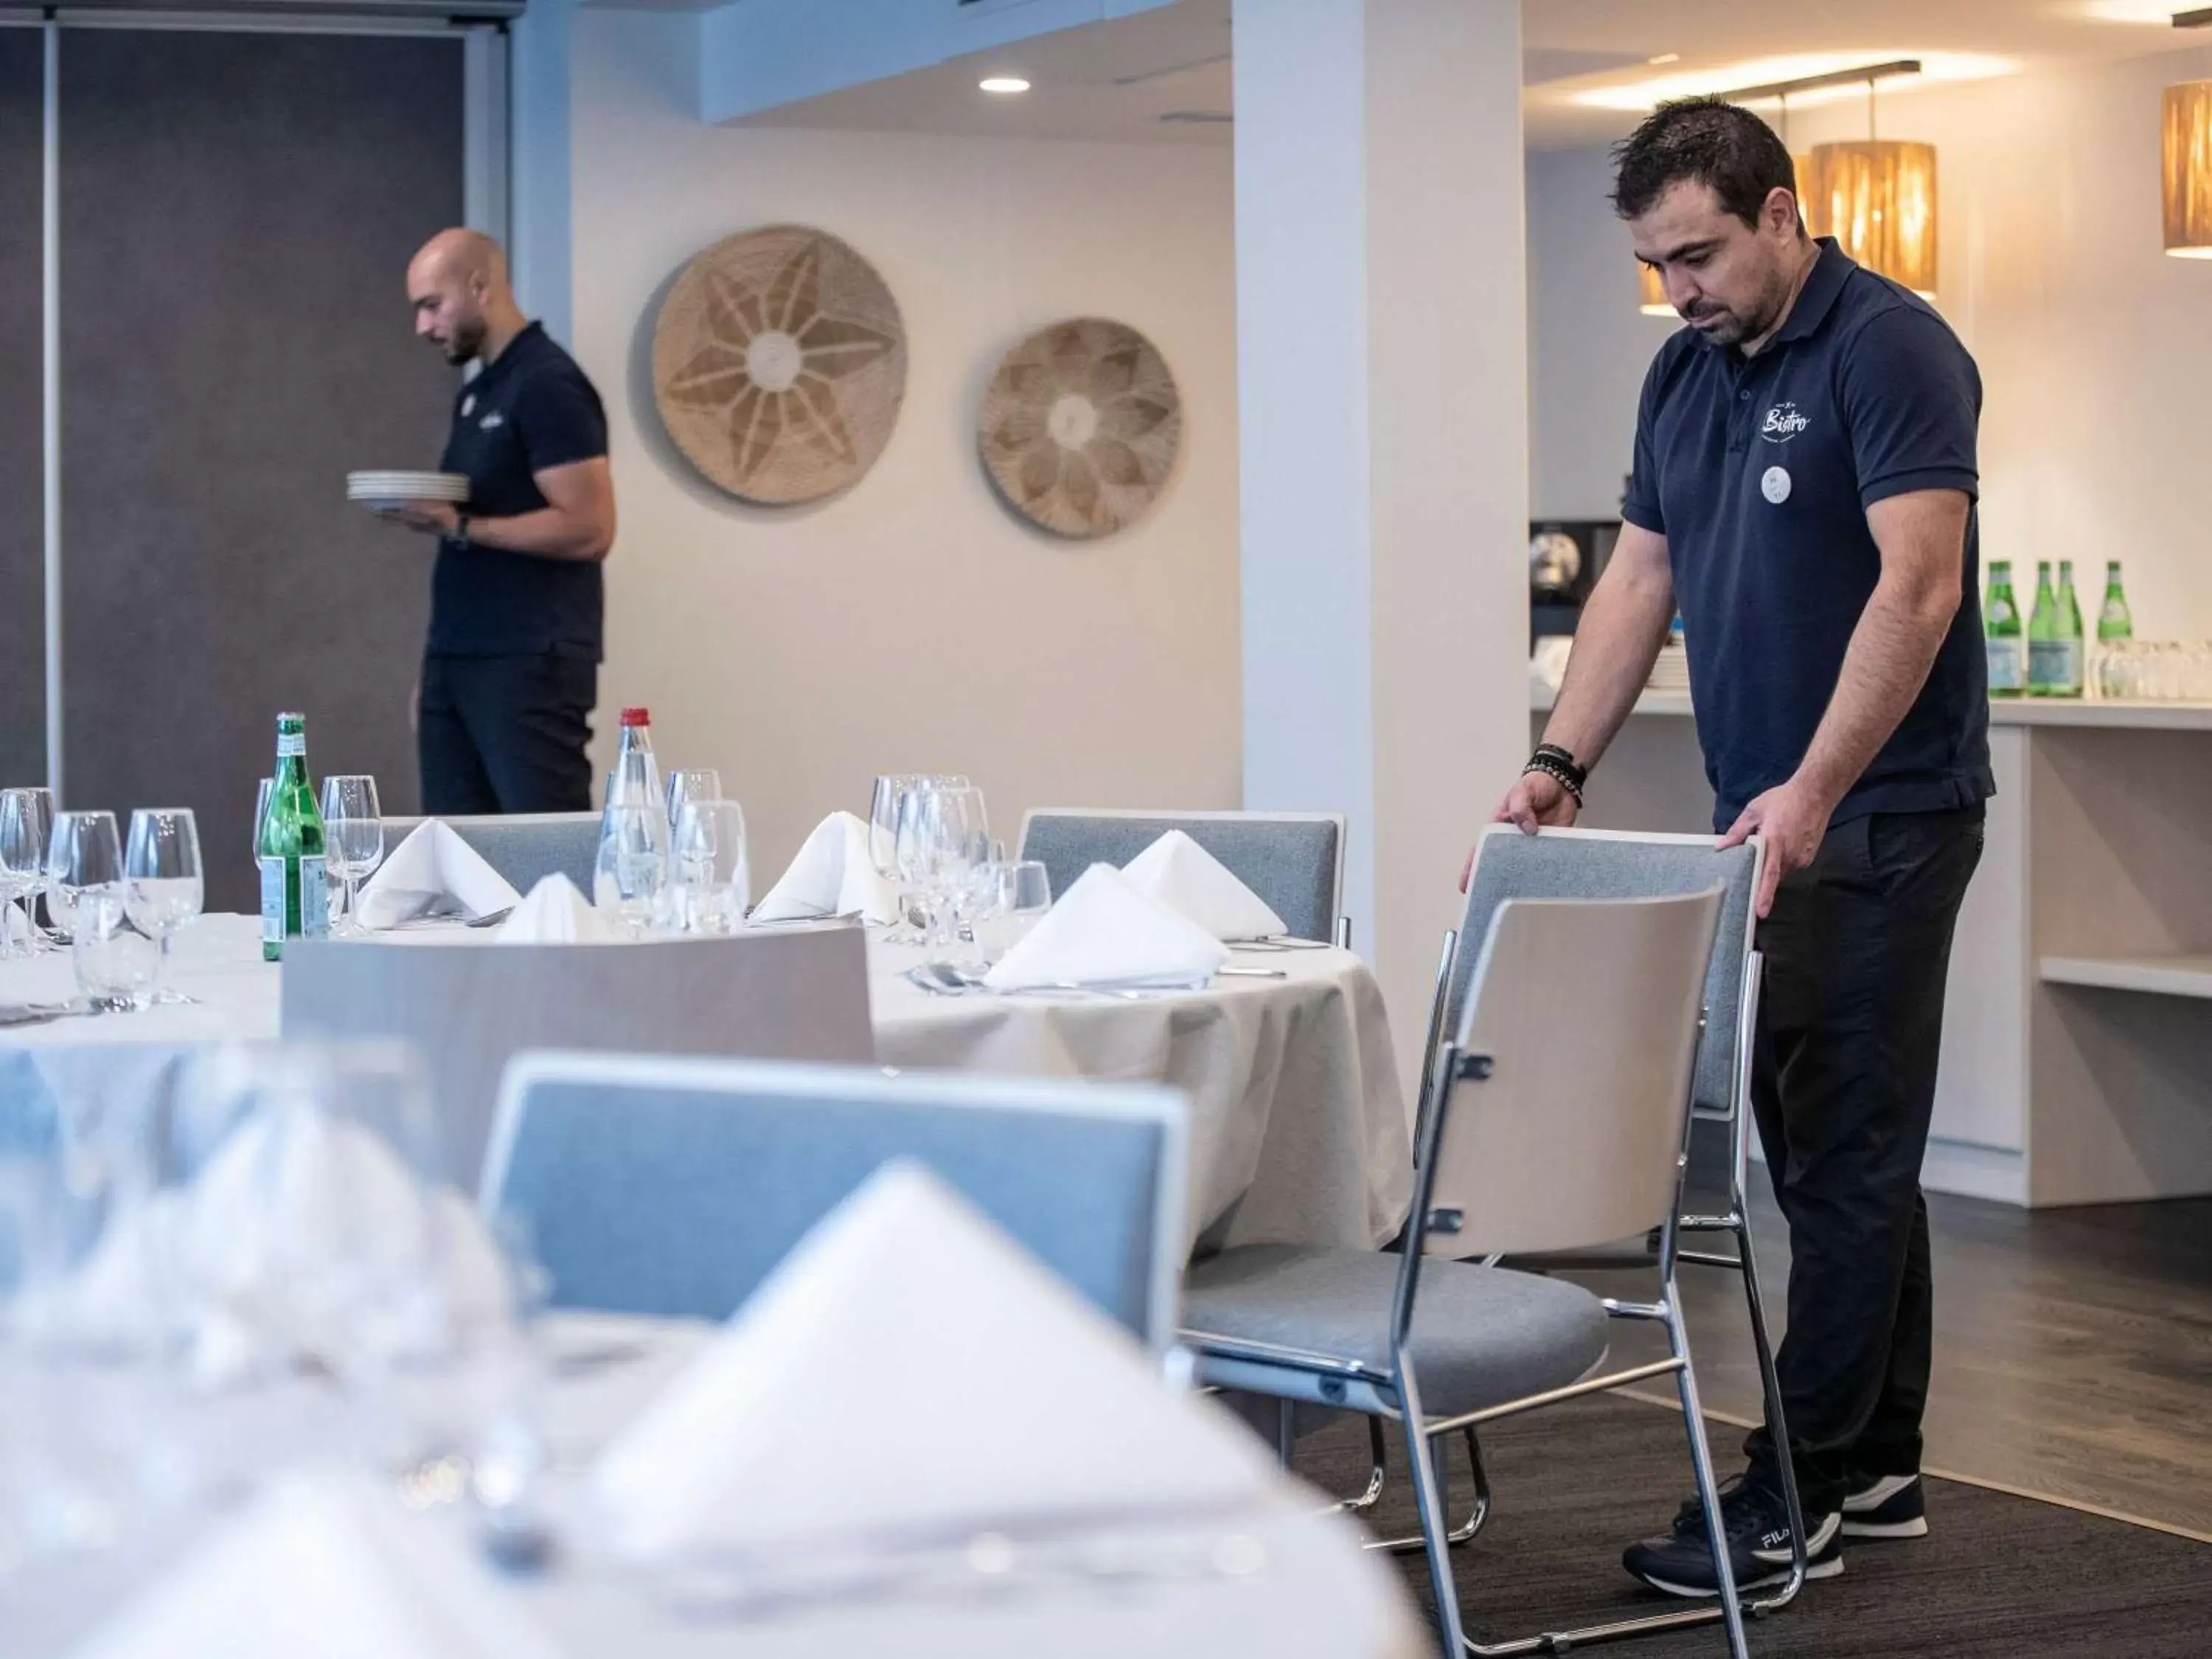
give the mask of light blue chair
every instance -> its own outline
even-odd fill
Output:
[[[601,818],[597,812],[447,817],[444,821],[519,893],[526,894],[544,875],[563,873],[587,896],[593,891]],[[424,819],[419,817],[384,819],[385,843],[387,854]]]
[[[1157,1351],[1164,1351],[1176,1325],[1176,1285],[1187,1245],[1185,1114],[1180,1094],[1158,1088],[887,1073],[880,1069],[565,1053],[519,1055],[508,1068],[479,1198],[487,1217],[520,1216],[558,1307],[717,1320],[729,1316],[813,1225],[889,1160],[912,1159],[927,1166],[1085,1297]]]
[[[1063,894],[1094,863],[1124,866],[1168,831],[1181,829],[1246,884],[1281,918],[1292,938],[1348,944],[1343,906],[1346,823],[1342,816],[1304,813],[1125,811],[1104,810],[1038,809],[1029,813],[1023,826],[1019,856],[1046,865],[1054,896]]]

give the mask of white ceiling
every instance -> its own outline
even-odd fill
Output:
[[[1634,114],[1584,105],[1582,96],[1661,76],[1714,75],[1697,89],[1745,84],[1727,71],[1755,60],[1826,53],[1855,64],[1967,53],[2001,70],[2212,46],[2212,32],[2173,29],[2169,13],[2212,0],[1523,0],[1525,107],[1529,145],[1543,149],[1609,142],[1632,125]],[[1158,10],[1036,39],[749,117],[744,125],[1122,141],[1227,143],[1228,124],[1163,118],[1229,115],[1231,106],[1230,0],[1182,0]],[[1016,74],[1033,82],[1031,92],[1011,97],[981,94],[975,82],[987,74]],[[1911,82],[1885,83],[1884,99],[1911,96]],[[1680,60],[1656,69],[1648,60],[1671,52]],[[1805,70],[1784,68],[1753,78],[1780,78]]]

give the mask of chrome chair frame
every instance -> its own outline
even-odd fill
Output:
[[[1432,1207],[1437,1157],[1455,1084],[1486,1080],[1493,1066],[1489,1055],[1466,1051],[1455,1041],[1443,1043],[1434,1055],[1419,1126],[1412,1220],[1403,1244],[1389,1322],[1390,1367],[1384,1372],[1355,1358],[1186,1329],[1182,1340],[1199,1352],[1209,1379],[1225,1388],[1259,1386],[1286,1370],[1315,1379],[1324,1403],[1399,1422],[1404,1434],[1445,1654],[1499,1659],[1717,1621],[1724,1624],[1732,1659],[1748,1659],[1741,1604],[1736,1594],[1722,1525],[1719,1494],[1694,1379],[1675,1278],[1682,1180],[1691,1118],[1686,1109],[1675,1200],[1660,1231],[1661,1298],[1649,1304],[1603,1299],[1608,1317],[1658,1322],[1667,1332],[1670,1356],[1446,1419],[1431,1419],[1423,1410],[1408,1339],[1427,1236],[1459,1231],[1462,1216]],[[1460,1615],[1443,1498],[1430,1448],[1441,1437],[1556,1404],[1670,1375],[1674,1380],[1721,1589],[1716,1604],[1480,1644],[1467,1636]]]

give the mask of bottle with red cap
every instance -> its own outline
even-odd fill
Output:
[[[661,780],[653,751],[648,710],[640,706],[623,709],[620,725],[620,744],[615,767],[609,779],[605,804],[647,807],[665,813]]]

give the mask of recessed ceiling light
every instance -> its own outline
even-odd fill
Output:
[[[1646,60],[1649,65],[1655,66],[1662,66],[1679,62],[1681,55],[1678,52],[1668,52],[1651,57]]]
[[[980,89],[988,94],[1015,94],[1029,92],[1031,83],[1027,80],[1018,76],[1003,76],[986,77],[979,82]]]

